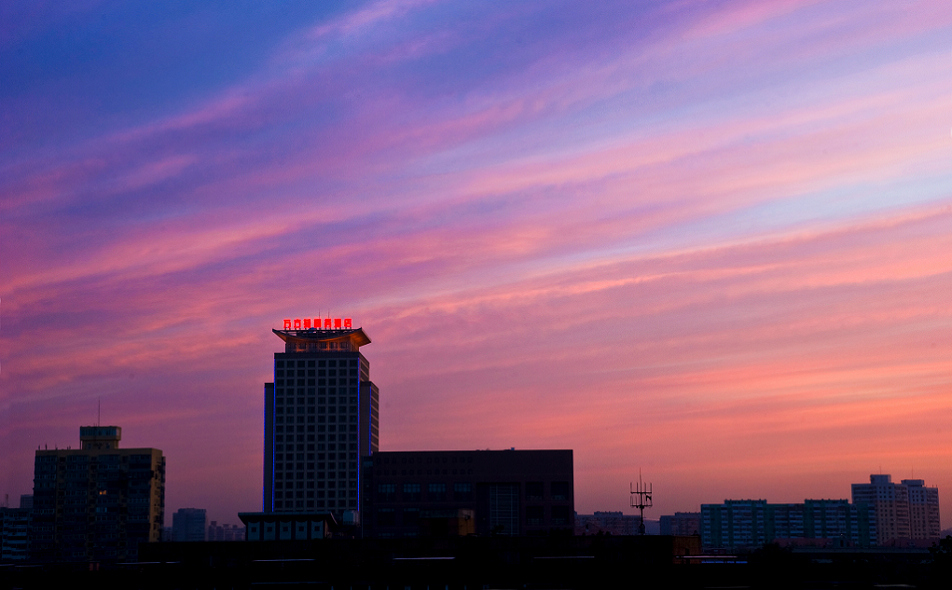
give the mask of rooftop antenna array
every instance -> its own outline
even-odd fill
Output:
[[[646,535],[646,530],[644,518],[644,509],[649,508],[653,506],[652,497],[652,483],[644,483],[642,480],[641,470],[639,468],[639,480],[636,487],[630,483],[630,507],[639,509],[640,513],[639,534]]]

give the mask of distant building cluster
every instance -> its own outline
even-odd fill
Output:
[[[673,515],[661,516],[659,520],[660,535],[683,536],[689,536],[700,535],[701,525],[701,514],[698,512],[677,512]]]
[[[230,524],[220,524],[216,521],[211,521],[208,526],[207,541],[245,541],[245,526]]]
[[[642,517],[638,515],[626,515],[619,511],[596,511],[592,515],[575,515],[574,524],[574,535],[580,535],[638,535]]]
[[[848,500],[817,499],[791,504],[772,504],[764,500],[727,500],[722,504],[702,504],[700,516],[700,532],[703,546],[708,548],[733,550],[759,547],[772,542],[790,545],[812,545],[830,547],[927,546],[940,537],[938,489],[925,487],[923,480],[904,480],[899,484],[892,483],[890,475],[871,475],[869,484],[852,484],[852,504]]]

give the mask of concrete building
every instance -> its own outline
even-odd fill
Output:
[[[852,484],[853,503],[864,503],[873,507],[877,523],[877,541],[881,546],[904,542],[908,540],[930,542],[940,537],[938,489],[925,487],[923,480],[913,479],[903,480],[898,484],[893,483],[889,474],[871,474],[869,484]]]
[[[200,542],[206,540],[206,510],[194,508],[181,508],[173,514],[173,522],[171,540],[178,542]]]
[[[660,535],[684,536],[700,535],[701,525],[701,516],[700,512],[677,512],[673,515],[664,515],[660,517],[659,521]]]
[[[364,536],[393,537],[481,535],[523,536],[573,533],[574,496],[573,458],[571,450],[517,450],[489,451],[470,451],[375,452],[372,457],[364,459],[365,513]]]
[[[207,541],[241,541],[245,540],[245,527],[232,524],[223,524],[219,525],[218,522],[213,520],[208,526],[207,537]]]
[[[771,504],[764,500],[727,500],[721,505],[705,504],[701,506],[700,530],[702,543],[705,548],[730,550],[753,549],[774,542],[783,542],[787,544],[805,544],[798,541],[810,540],[811,544],[830,547],[868,547],[876,545],[876,516],[871,506],[864,504],[851,504],[846,500],[831,500],[821,499],[789,504]]]
[[[622,535],[640,535],[641,516],[637,515],[626,515],[619,511],[597,511],[589,515],[576,514],[574,518],[574,535],[595,535],[599,534]]]
[[[265,384],[265,441],[263,485],[263,513],[332,513],[338,522],[353,523],[361,506],[360,460],[378,449],[379,394],[369,375],[369,363],[359,349],[371,341],[361,328],[352,328],[350,319],[285,319],[283,330],[272,330],[284,343],[284,350],[274,354],[274,382]]]
[[[80,449],[37,450],[35,460],[33,521],[30,531],[31,553],[33,559],[41,561],[120,561],[135,560],[139,543],[160,541],[164,519],[165,459],[160,450],[151,448],[120,449],[121,428],[117,426],[85,426],[80,428]]]
[[[908,489],[911,538],[915,540],[938,540],[941,536],[941,530],[939,516],[938,488],[934,487],[925,487],[923,479],[903,479],[900,483]]]
[[[13,562],[24,561],[30,558],[28,533],[32,518],[32,495],[21,495],[19,508],[0,507],[0,562]]]

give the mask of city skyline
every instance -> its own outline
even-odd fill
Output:
[[[122,425],[124,446],[161,448],[167,460],[166,514],[197,505],[220,523],[262,506],[262,383],[273,380],[274,334],[286,317],[349,317],[373,339],[374,382],[380,387],[380,450],[574,449],[576,511],[628,510],[628,485],[642,471],[656,493],[650,519],[726,499],[849,498],[850,484],[882,472],[952,490],[952,170],[952,44],[952,8],[931,3],[685,2],[657,4],[546,2],[505,5],[386,0],[378,2],[136,6],[123,3],[7,3],[0,11],[0,345],[0,494],[31,493],[35,449],[74,444],[76,425]],[[952,496],[940,492],[942,528],[952,526]]]

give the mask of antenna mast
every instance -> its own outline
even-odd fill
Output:
[[[646,535],[646,530],[644,520],[644,509],[652,507],[652,483],[643,483],[642,478],[641,471],[639,468],[639,482],[635,488],[630,482],[630,507],[640,509],[640,514],[639,535]]]

